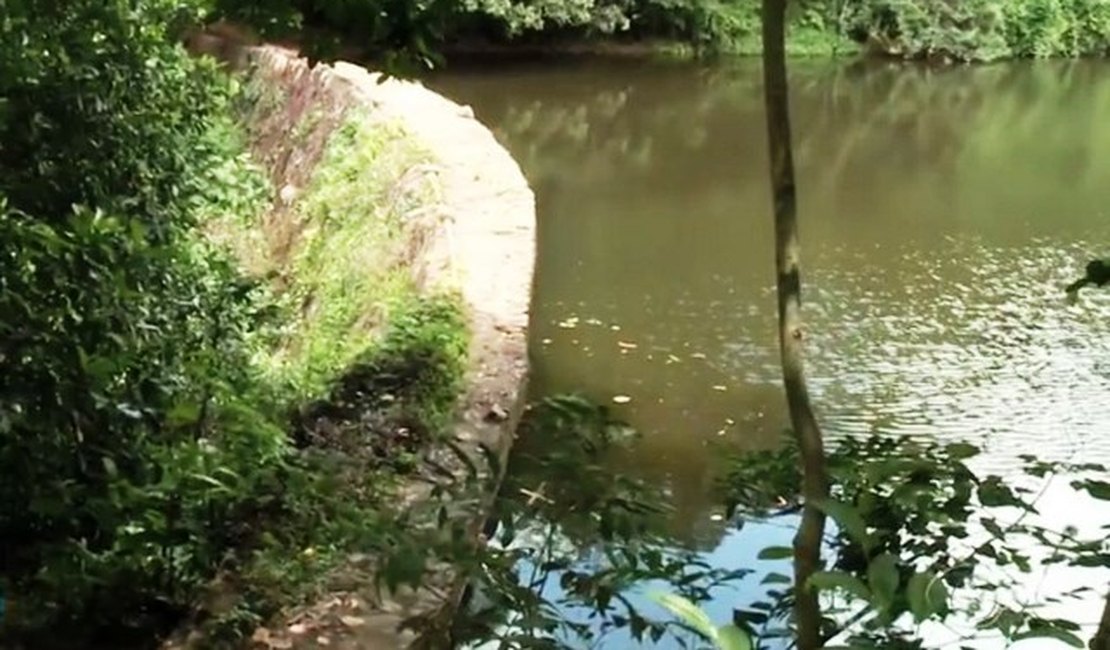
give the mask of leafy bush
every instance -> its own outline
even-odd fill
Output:
[[[1068,57],[1105,54],[1110,44],[1110,5],[1101,0],[974,0],[956,3],[939,0],[870,0],[855,6],[845,15],[843,27],[891,54],[908,57],[935,57],[962,60],[984,61],[1010,57]]]
[[[0,44],[0,193],[6,194],[0,213],[0,571],[18,603],[17,629],[63,629],[76,637],[105,627],[142,633],[170,622],[245,532],[230,525],[285,456],[285,433],[275,426],[249,368],[256,332],[266,313],[259,289],[241,277],[227,258],[201,241],[189,228],[205,213],[220,209],[256,210],[264,185],[236,156],[225,113],[231,88],[210,63],[192,60],[171,37],[199,13],[188,4],[166,0],[119,1],[83,0],[65,3],[7,2]]]
[[[553,0],[539,3],[525,0],[468,0],[458,3],[381,0],[285,0],[277,3],[258,0],[219,0],[222,15],[271,29],[322,28],[322,33],[351,39],[382,55],[404,49],[428,64],[437,61],[436,49],[454,40],[478,37],[513,42],[538,39],[616,37],[677,40],[704,50],[724,50],[752,54],[760,53],[760,4],[758,0]],[[797,54],[829,54],[844,50],[847,35],[882,52],[899,57],[981,61],[1012,57],[1069,57],[1104,54],[1110,46],[1110,4],[1101,0],[868,0],[808,0],[791,3],[790,49]]]
[[[210,134],[228,96],[229,85],[219,77],[213,63],[191,59],[171,41],[181,26],[201,15],[191,4],[163,0],[45,3],[18,0],[6,3],[0,52],[0,192],[7,195],[13,207],[42,218],[65,218],[72,204],[84,203],[130,216],[141,215],[153,233],[186,216],[206,191],[208,169],[228,153]]]

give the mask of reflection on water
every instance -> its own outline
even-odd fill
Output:
[[[996,65],[935,70],[900,65],[794,66],[792,90],[812,385],[821,420],[831,437],[878,430],[887,433],[969,439],[987,448],[980,470],[1008,471],[1019,453],[1035,452],[1047,460],[1110,461],[1110,292],[1090,292],[1075,306],[1066,306],[1061,289],[1089,257],[1110,251],[1110,65],[1098,62]],[[758,64],[745,63],[721,67],[594,61],[580,65],[500,67],[494,70],[460,70],[429,81],[431,86],[473,107],[520,161],[538,194],[540,246],[532,318],[533,386],[538,395],[578,390],[595,399],[632,398],[614,408],[645,435],[633,451],[613,460],[615,467],[669,486],[679,511],[675,533],[703,548],[713,548],[725,531],[710,521],[712,470],[721,445],[750,450],[775,445],[786,421],[776,362],[772,235]]]

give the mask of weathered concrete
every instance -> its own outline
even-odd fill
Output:
[[[526,332],[534,259],[534,198],[518,165],[467,107],[458,105],[416,83],[381,77],[349,63],[311,66],[293,51],[271,46],[237,48],[216,37],[207,37],[197,49],[218,54],[280,93],[285,103],[274,123],[259,126],[271,142],[262,147],[263,161],[281,193],[271,219],[283,219],[280,202],[293,199],[318,159],[326,136],[348,109],[356,106],[370,120],[398,124],[430,153],[440,194],[431,215],[410,260],[419,284],[427,290],[457,290],[463,298],[472,334],[466,390],[460,401],[456,433],[459,446],[482,466],[482,445],[495,451],[504,467],[522,408],[528,370]],[[298,612],[258,640],[259,647],[400,648],[412,646],[416,636],[399,631],[400,622],[417,614],[443,620],[457,604],[460,591],[456,581],[446,574],[440,587],[378,599],[353,588],[304,611],[346,623],[332,627],[344,632],[322,636],[300,624]],[[311,114],[319,121],[297,144],[275,140],[274,134],[291,132]],[[485,493],[472,513],[475,537],[494,494]],[[404,498],[414,503],[428,494],[427,488],[414,484],[405,490]],[[441,459],[450,465],[451,454],[444,453]],[[455,470],[466,471],[455,458]]]

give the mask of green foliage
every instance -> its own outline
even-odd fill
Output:
[[[394,313],[415,300],[416,288],[402,260],[412,252],[414,233],[429,216],[417,213],[432,201],[434,189],[427,173],[427,155],[416,149],[398,126],[369,121],[358,111],[351,113],[332,136],[302,198],[295,207],[299,234],[286,271],[286,286],[281,297],[291,315],[276,354],[270,359],[277,379],[291,385],[298,395],[314,397],[328,381],[356,361],[375,341],[378,326],[391,320]],[[246,229],[258,226],[248,221]]]
[[[959,3],[937,2],[930,0],[870,0],[853,6],[842,18],[842,26],[860,38],[869,38],[872,45],[897,56],[979,61],[1018,57],[1032,58],[1067,57],[1104,54],[1110,46],[1110,5],[1100,0],[973,0]]]
[[[0,341],[0,571],[20,603],[15,629],[61,629],[78,636],[108,627],[117,635],[168,625],[244,531],[225,523],[238,520],[257,487],[283,461],[284,434],[265,413],[266,397],[255,389],[249,360],[266,313],[259,288],[240,277],[228,258],[199,240],[189,228],[211,211],[257,209],[261,183],[236,155],[225,110],[231,87],[208,63],[192,60],[171,38],[198,13],[183,3],[150,0],[142,2],[6,3],[0,51],[0,95],[5,109],[0,124],[0,191],[8,197],[0,212]]]
[[[0,583],[13,607],[4,633],[35,648],[145,643],[199,606],[204,594],[223,582],[238,604],[229,611],[208,611],[213,641],[234,641],[284,604],[311,591],[348,551],[396,547],[398,524],[388,510],[395,477],[450,420],[462,376],[467,341],[461,313],[454,298],[417,299],[410,282],[390,284],[388,272],[371,276],[383,289],[354,279],[372,255],[358,244],[392,237],[425,188],[390,192],[365,170],[397,171],[352,143],[367,134],[343,130],[304,206],[315,236],[293,265],[304,283],[275,304],[273,287],[244,277],[229,255],[201,237],[215,223],[253,224],[270,189],[246,154],[229,112],[237,88],[208,61],[191,59],[176,42],[181,30],[203,14],[198,4],[153,0],[41,3],[0,1],[0,266]],[[320,437],[321,419],[305,424],[315,405],[294,408],[311,391],[340,436]],[[274,343],[304,350],[284,376],[273,373]],[[368,146],[392,151],[394,132],[384,128]],[[288,297],[328,302],[300,312],[289,311]],[[329,267],[339,249],[351,252],[338,271]],[[361,291],[389,307],[376,314]],[[408,153],[397,153],[399,164],[416,164]],[[290,433],[289,412],[303,428]],[[362,228],[372,220],[382,233]]]
[[[1,539],[5,549],[3,571],[23,600],[39,606],[19,610],[46,621],[104,619],[140,628],[143,604],[156,597],[180,605],[190,586],[217,559],[230,531],[219,530],[241,505],[256,466],[280,458],[283,435],[246,404],[246,356],[246,328],[255,320],[250,287],[237,281],[226,262],[197,243],[172,248],[152,243],[141,223],[79,208],[65,221],[52,223],[7,210],[0,218],[0,233],[9,246],[0,275],[0,329],[5,343],[0,360],[0,463]]]
[[[836,524],[836,533],[826,542],[833,549],[832,565],[810,577],[808,587],[844,597],[831,602],[828,638],[841,630],[835,624],[848,619],[853,625],[851,642],[887,647],[920,647],[903,625],[906,614],[914,621],[945,620],[954,615],[1014,640],[1039,636],[1075,641],[1073,622],[1039,617],[1034,603],[1023,607],[996,602],[992,610],[981,610],[976,603],[980,594],[1011,592],[1022,574],[1032,572],[1037,561],[1047,564],[1068,563],[1079,566],[1106,566],[1102,540],[1078,540],[1072,532],[1060,533],[1027,520],[1035,510],[1036,495],[1027,488],[1015,487],[997,476],[976,476],[965,463],[980,451],[967,443],[944,444],[876,435],[862,440],[849,438],[841,441],[828,459],[833,498],[818,505]],[[771,493],[797,494],[800,479],[793,449],[748,456],[735,462],[728,481],[774,476]],[[1026,474],[1043,479],[1053,473],[1079,477],[1072,484],[1098,498],[1110,498],[1102,466],[1043,463],[1026,456]],[[757,511],[766,492],[747,484],[733,498],[740,502],[754,496]],[[771,547],[761,551],[760,558],[787,558],[792,549]],[[788,593],[773,611],[788,613],[792,596]]]
[[[631,440],[627,426],[614,420],[606,409],[576,396],[546,398],[527,409],[516,450],[495,509],[497,527],[487,548],[461,562],[473,580],[470,603],[455,623],[455,641],[495,641],[510,649],[583,647],[614,630],[625,630],[634,640],[659,639],[668,633],[689,631],[682,622],[649,619],[629,598],[628,591],[639,583],[657,580],[672,586],[678,596],[690,602],[705,601],[711,588],[745,576],[749,571],[714,569],[690,552],[674,550],[659,530],[663,496],[658,488],[613,473],[600,462],[606,454]],[[557,582],[566,596],[555,601],[546,593],[545,585]]]
[[[217,0],[217,15],[254,25],[269,34],[302,31],[322,56],[335,52],[341,41],[363,47],[390,64],[413,64],[428,68],[441,62],[439,51],[461,41],[488,40],[509,43],[555,43],[568,40],[615,40],[682,43],[699,52],[729,52],[757,55],[761,52],[759,0],[552,0],[538,3],[525,0],[488,0],[401,2],[393,0],[280,0]],[[1008,58],[1072,57],[1105,54],[1110,44],[1110,6],[1103,0],[970,0],[959,2],[936,0],[808,0],[792,3],[787,48],[794,55],[835,55],[856,51],[859,45],[896,57],[972,61],[986,61]]]
[[[231,87],[218,76],[212,63],[190,58],[172,40],[184,23],[200,15],[195,4],[156,0],[131,3],[84,0],[62,3],[10,1],[4,3],[0,63],[0,193],[6,194],[14,207],[42,218],[64,219],[73,203],[86,203],[119,214],[142,215],[145,225],[156,233],[188,215],[204,197],[209,182],[208,171],[228,154],[221,141],[212,137],[215,117],[221,113]]]
[[[701,52],[736,51],[750,54],[759,52],[759,0],[554,0],[536,3],[526,0],[486,0],[403,2],[392,0],[347,0],[339,3],[328,0],[216,0],[217,15],[253,25],[267,34],[308,33],[308,45],[323,57],[336,52],[340,42],[357,46],[383,59],[387,67],[405,70],[414,63],[427,68],[442,62],[438,51],[457,43],[477,40],[507,43],[576,41],[598,39],[684,43]],[[842,40],[822,13],[809,8],[798,19],[799,34],[797,52],[807,54],[835,52]]]
[[[425,443],[441,438],[455,411],[455,405],[462,383],[468,339],[458,300],[445,296],[419,300],[401,307],[391,320],[382,339],[360,354],[331,385],[327,398],[310,403],[297,418],[303,435],[320,437],[322,429],[331,432],[327,445],[344,449],[351,455],[358,455],[361,450],[376,450],[380,457],[389,457],[391,449],[382,447],[382,436],[396,435],[398,428],[403,429],[404,444],[409,452]],[[322,440],[316,440],[313,446],[320,446]]]
[[[675,594],[663,593],[652,597],[678,618],[682,623],[696,632],[703,638],[711,643],[718,650],[751,650],[753,647],[751,639],[747,632],[732,624],[723,625],[719,627],[714,625],[709,617],[698,605],[683,597]]]

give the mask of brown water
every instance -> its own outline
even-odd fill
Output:
[[[979,441],[988,451],[983,463],[994,471],[1012,467],[1016,454],[1033,452],[1052,459],[1110,460],[1110,291],[1086,293],[1077,305],[1066,306],[1061,289],[1090,256],[1110,253],[1110,64],[1089,62],[930,69],[898,65],[795,65],[791,72],[811,381],[821,420],[831,437],[875,431]],[[539,254],[532,319],[535,395],[579,391],[599,401],[631,400],[613,407],[645,435],[632,452],[614,464],[670,486],[680,513],[677,526],[685,537],[714,538],[720,527],[710,522],[712,469],[723,445],[758,449],[776,444],[786,423],[777,365],[770,200],[758,63],[716,67],[582,60],[454,71],[429,81],[431,86],[472,107],[517,158],[538,194]]]

